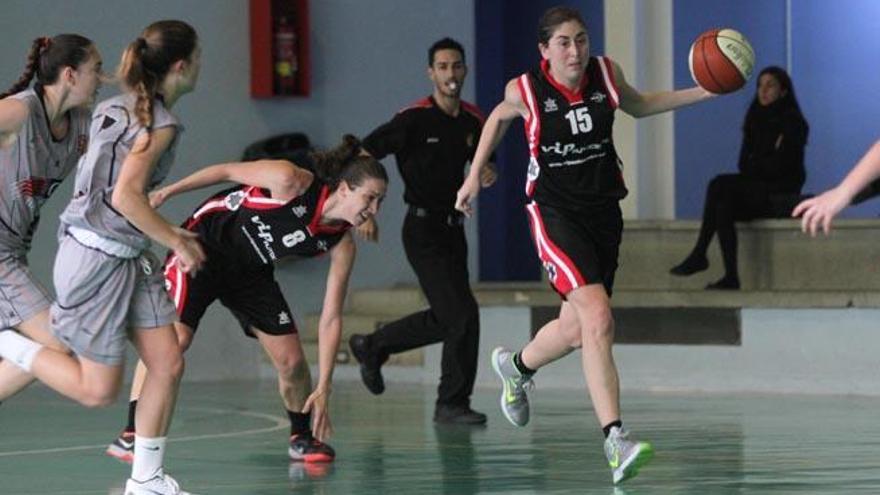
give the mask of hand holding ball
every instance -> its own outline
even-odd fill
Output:
[[[712,93],[719,94],[728,93],[738,90],[744,85],[751,75],[754,67],[754,51],[746,38],[740,33],[731,29],[714,29],[702,33],[692,44],[688,58],[690,71],[695,82],[704,89]]]

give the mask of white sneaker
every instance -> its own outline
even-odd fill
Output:
[[[139,482],[131,478],[127,480],[125,488],[124,495],[196,495],[182,490],[181,490],[178,483],[170,476],[166,474],[161,474],[143,482]]]
[[[637,441],[629,437],[629,432],[616,426],[611,428],[610,432],[604,443],[604,449],[609,465],[612,469],[613,483],[617,484],[637,475],[640,468],[650,461],[654,453],[651,443]]]

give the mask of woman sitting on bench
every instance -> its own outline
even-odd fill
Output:
[[[721,279],[708,285],[706,289],[740,289],[737,265],[737,242],[734,222],[756,219],[788,216],[798,197],[805,180],[804,153],[808,132],[808,125],[799,107],[790,77],[782,68],[771,66],[762,70],[758,78],[756,94],[747,112],[743,127],[743,138],[738,165],[739,173],[718,175],[710,183],[707,191],[699,237],[692,251],[684,261],[670,270],[672,275],[687,276],[708,269],[707,250],[713,235],[717,232],[726,274]],[[786,212],[778,206],[783,203],[790,203]]]

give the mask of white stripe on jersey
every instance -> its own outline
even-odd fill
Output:
[[[226,206],[225,197],[218,200],[211,201],[205,204],[195,212],[192,216],[193,219],[198,219],[202,215],[206,213],[211,210],[221,207],[228,209]]]
[[[526,100],[525,102],[529,110],[530,115],[529,122],[529,134],[528,138],[529,142],[530,153],[536,157],[538,149],[538,141],[537,131],[540,120],[540,116],[535,101],[534,92],[528,74],[522,74],[520,78],[521,87],[525,90],[523,95]]]
[[[520,76],[520,90],[527,106],[529,110],[528,131],[529,153],[531,158],[528,166],[531,170],[532,166],[539,167],[538,163],[540,132],[540,116],[535,99],[535,93],[527,73]],[[525,185],[525,192],[527,197],[531,197],[534,192],[537,175],[540,169],[533,171],[527,169],[527,179]]]
[[[533,224],[533,229],[540,252],[546,253],[558,267],[560,267],[565,275],[568,279],[571,287],[575,288],[579,286],[577,279],[569,267],[559,256],[553,249],[546,239],[543,224],[540,217],[537,204],[533,201],[525,206],[531,217]]]
[[[613,102],[615,108],[619,107],[619,95],[617,89],[612,80],[613,71],[613,67],[609,59],[603,56],[597,57],[605,85],[607,91]]]

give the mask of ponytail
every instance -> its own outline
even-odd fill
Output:
[[[321,152],[315,151],[311,153],[315,171],[319,178],[328,184],[331,190],[335,190],[342,181],[353,187],[361,185],[366,178],[373,178],[388,182],[388,175],[383,165],[371,156],[362,153],[361,141],[350,133],[343,136],[342,143],[333,149]]]
[[[89,58],[93,45],[92,41],[82,36],[75,34],[62,34],[54,37],[41,37],[34,40],[28,53],[25,69],[20,78],[5,92],[0,95],[1,99],[20,92],[28,88],[32,79],[36,78],[38,85],[44,86],[56,83],[64,66],[76,69]]]
[[[129,44],[123,54],[117,74],[119,79],[136,97],[134,112],[138,121],[149,133],[145,146],[149,146],[149,136],[153,123],[153,104],[161,85],[174,63],[181,60],[188,60],[197,46],[197,34],[193,27],[180,20],[166,20],[156,22],[148,26],[139,37]]]
[[[153,101],[158,89],[159,81],[155,72],[144,66],[144,54],[148,48],[147,41],[142,37],[138,37],[135,41],[131,42],[124,52],[118,72],[122,82],[136,94],[136,101],[134,110],[136,118],[143,127],[150,130],[153,122]]]

